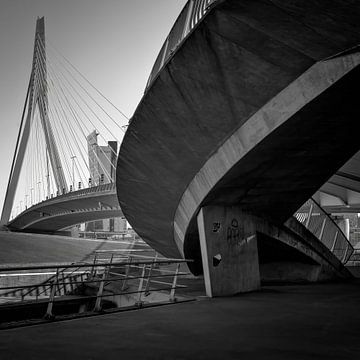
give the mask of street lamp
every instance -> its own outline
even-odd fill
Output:
[[[40,187],[41,181],[40,181],[37,183],[38,187],[38,195],[39,193],[38,198],[38,202],[40,202],[41,196],[41,188]]]
[[[72,187],[75,191],[75,180],[74,176],[75,178],[74,170],[75,164],[75,160],[76,156],[74,155],[71,157],[72,161],[72,185],[73,185]]]
[[[32,193],[34,190],[34,188],[31,188],[30,191],[31,207],[33,204],[33,197]]]

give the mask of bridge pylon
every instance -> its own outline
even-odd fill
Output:
[[[46,57],[45,44],[45,28],[44,17],[37,18],[34,45],[32,68],[19,131],[18,135],[4,202],[0,223],[2,225],[6,225],[10,218],[12,208],[26,149],[28,142],[32,123],[36,107],[38,107],[46,144],[46,149],[48,158],[51,165],[54,176],[56,187],[59,192],[67,191],[67,185],[54,135],[48,115],[48,98]]]

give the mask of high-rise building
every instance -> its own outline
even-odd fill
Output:
[[[103,146],[99,145],[97,139],[98,133],[94,129],[87,137],[90,176],[89,177],[89,186],[96,186],[108,183],[115,182],[115,174],[117,155],[117,141],[109,141],[107,146]],[[86,223],[85,227],[86,231],[110,231],[110,232],[126,230],[126,220],[122,218],[114,218],[110,219],[100,220]]]
[[[98,134],[95,130],[87,136],[88,151],[89,161],[89,165],[90,173],[89,182],[91,186],[95,186],[106,183],[115,182],[115,174],[117,154],[117,141],[109,141],[107,146],[102,146],[98,145],[97,138]]]

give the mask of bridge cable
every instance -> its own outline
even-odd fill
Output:
[[[124,117],[129,121],[130,120],[128,116],[127,117],[123,111],[122,111],[117,107],[104,95],[81,73],[67,58],[63,55],[49,42],[50,46],[54,52],[58,53],[80,76],[100,95],[102,97],[111,105]],[[124,129],[120,127],[121,130],[124,131]],[[118,123],[114,120],[116,124]]]

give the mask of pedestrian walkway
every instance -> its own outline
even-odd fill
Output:
[[[357,280],[347,283],[302,285],[268,286],[257,292],[226,298],[208,299],[200,296],[198,301],[103,315],[89,318],[45,324],[36,326],[0,331],[1,360],[15,359],[134,359],[277,359],[295,360],[300,359],[357,359],[360,352],[359,332],[360,328],[360,282]]]

